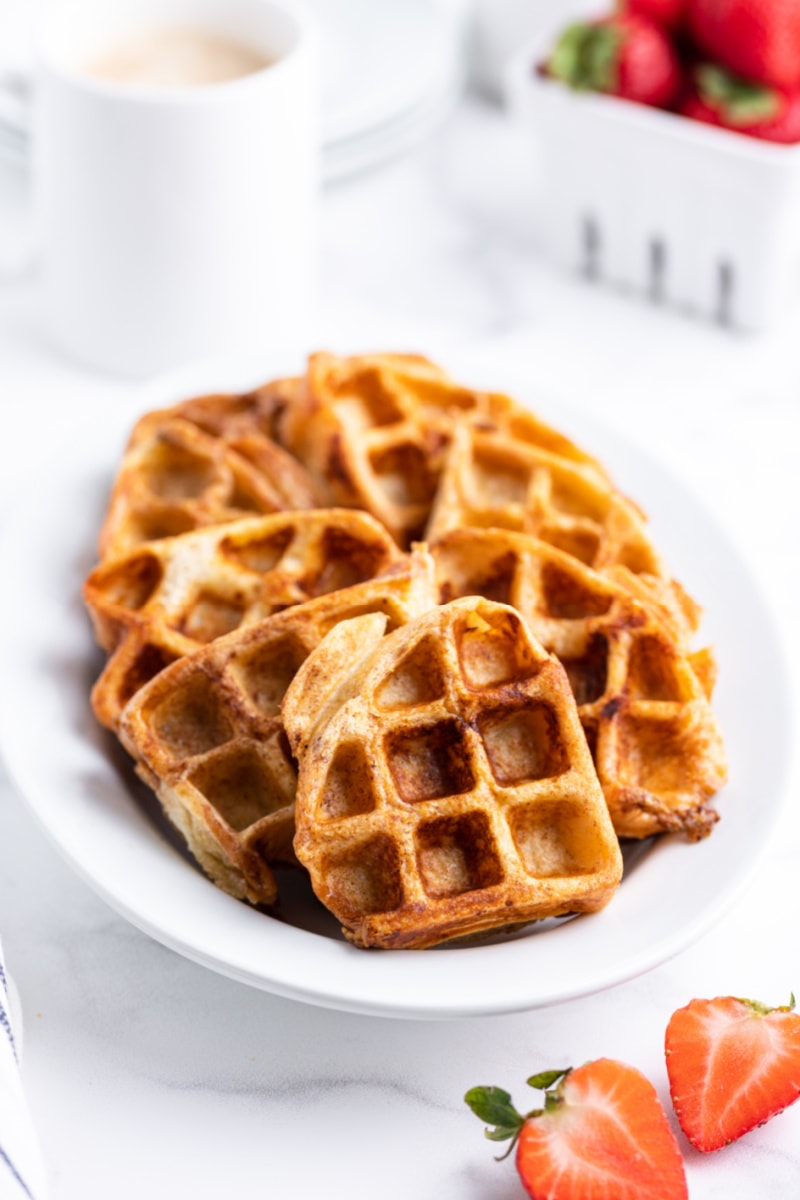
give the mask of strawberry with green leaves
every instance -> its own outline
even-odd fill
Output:
[[[745,78],[777,87],[795,88],[800,85],[800,4],[795,0],[688,0],[688,24],[694,43],[706,56]]]
[[[528,1079],[529,1086],[544,1091],[544,1105],[523,1116],[517,1112],[508,1093],[497,1087],[475,1087],[464,1096],[471,1110],[490,1127],[485,1136],[496,1141],[510,1140],[509,1154],[516,1145],[516,1166],[531,1200],[687,1200],[688,1192],[680,1151],[656,1092],[647,1079],[636,1069],[612,1059],[597,1059],[578,1068],[544,1072]]]
[[[741,79],[715,64],[706,63],[696,68],[694,75],[694,89],[683,102],[680,109],[682,114],[693,119],[763,140],[785,144],[800,143],[800,91],[788,91]]]
[[[624,11],[644,16],[663,28],[673,31],[677,30],[683,25],[686,14],[687,0],[624,0],[621,6]]]
[[[718,1150],[776,1115],[800,1098],[800,1015],[794,1012],[794,996],[789,1005],[771,1009],[761,1003],[728,996],[709,1000],[696,999],[674,1013],[669,1022],[665,1040],[666,1060],[673,1106],[681,1126],[692,1145],[705,1152]]]
[[[633,13],[623,13],[588,23],[576,23],[565,29],[557,41],[546,64],[546,73],[578,91],[597,91],[652,106],[666,106],[673,101],[681,85],[681,69],[670,39],[658,25],[644,17]]]

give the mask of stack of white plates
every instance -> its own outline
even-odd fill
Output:
[[[454,6],[427,0],[314,0],[310,5],[321,27],[323,59],[322,151],[324,180],[331,181],[362,171],[399,154],[423,138],[448,112],[460,90],[463,68],[460,26]]]
[[[326,183],[369,169],[408,149],[424,137],[449,111],[459,91],[462,77],[462,43],[457,5],[451,0],[305,0],[320,26],[322,50],[322,173]],[[29,146],[28,108],[21,96],[27,82],[19,69],[5,72],[0,60],[0,155],[24,162]]]

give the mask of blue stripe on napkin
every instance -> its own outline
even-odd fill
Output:
[[[13,1030],[5,1006],[0,999],[0,1025],[8,1037],[15,1060],[19,1061]],[[7,1003],[8,997],[8,992],[6,978],[2,962],[0,960],[0,985],[3,997]]]
[[[0,1159],[4,1162],[21,1190],[30,1200],[34,1200],[33,1195],[11,1160],[4,1150],[0,1145]]]

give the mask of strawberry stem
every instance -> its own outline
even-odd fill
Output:
[[[773,1012],[790,1012],[794,1011],[796,1004],[794,993],[790,993],[790,1003],[786,1005],[771,1007],[759,1001],[739,997],[738,1000],[756,1014],[765,1016]]]
[[[535,1109],[523,1115],[514,1107],[510,1094],[503,1089],[493,1086],[479,1086],[468,1090],[464,1097],[465,1102],[470,1108],[487,1126],[483,1135],[491,1141],[510,1141],[509,1147],[495,1161],[501,1161],[509,1156],[515,1147],[525,1121],[541,1116],[545,1112],[553,1111],[562,1104],[561,1085],[573,1068],[568,1068],[543,1072],[530,1077],[527,1082],[532,1087],[545,1092],[544,1108]],[[552,1088],[558,1081],[559,1087]]]
[[[747,126],[776,117],[780,109],[780,97],[774,89],[744,79],[732,74],[716,64],[707,63],[698,66],[695,75],[699,94],[703,102],[724,118],[730,125]]]
[[[547,67],[550,74],[577,91],[612,91],[616,83],[619,53],[622,37],[620,30],[606,26],[577,23],[570,26],[561,34],[548,60]]]

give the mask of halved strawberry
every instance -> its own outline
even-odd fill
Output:
[[[509,1154],[516,1143],[516,1164],[524,1186],[532,1200],[686,1200],[688,1192],[680,1151],[654,1088],[637,1069],[612,1059],[599,1059],[577,1068],[544,1072],[528,1079],[529,1086],[544,1090],[544,1106],[523,1116],[516,1111],[507,1092],[493,1087],[472,1088],[464,1099],[478,1117],[495,1128],[484,1131],[490,1140],[510,1140]]]
[[[794,1012],[794,996],[788,1006],[770,1008],[758,1002],[727,996],[710,1000],[696,999],[674,1013],[667,1026],[665,1044],[667,1068],[675,1113],[689,1141],[700,1151],[718,1150],[782,1111],[800,1097],[800,1016]]]

